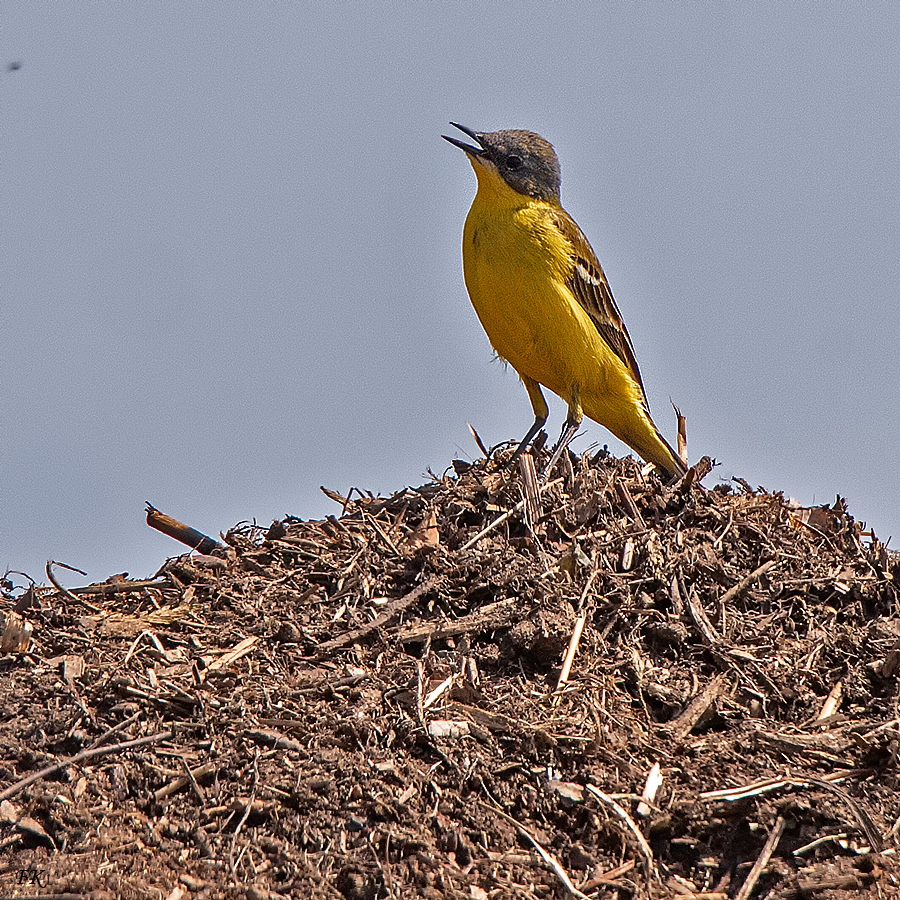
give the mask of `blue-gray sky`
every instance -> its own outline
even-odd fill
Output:
[[[641,2],[392,4],[7,2],[0,32],[0,158],[3,170],[3,223],[0,244],[0,563],[41,580],[48,557],[80,567],[95,581],[124,570],[148,576],[178,545],[144,525],[143,500],[213,535],[242,520],[321,516],[338,510],[318,486],[385,493],[422,482],[457,456],[477,456],[466,421],[489,443],[522,437],[533,416],[516,374],[496,362],[468,301],[461,273],[459,238],[476,180],[463,154],[439,139],[451,119],[481,130],[528,127],[554,142],[563,164],[563,202],[593,243],[630,330],[656,422],[674,440],[673,400],[687,417],[690,456],[713,455],[723,479],[735,475],[811,504],[829,502],[840,492],[881,537],[900,536],[898,356],[900,264],[900,17],[895,3],[645,3]],[[626,453],[599,425],[588,422],[575,450],[597,442]],[[555,402],[548,427],[555,438],[565,411]]]

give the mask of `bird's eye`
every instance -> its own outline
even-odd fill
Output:
[[[510,170],[516,170],[522,167],[523,161],[519,156],[515,155],[511,155],[507,157],[506,163],[506,167]]]

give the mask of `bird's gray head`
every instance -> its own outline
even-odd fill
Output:
[[[508,185],[519,193],[536,199],[559,201],[561,176],[559,162],[553,146],[544,138],[533,132],[522,130],[503,130],[489,133],[477,132],[455,123],[450,123],[478,143],[477,147],[452,137],[442,136],[449,142],[462,149],[473,159],[493,166]]]

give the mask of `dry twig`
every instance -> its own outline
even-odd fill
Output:
[[[0,793],[0,801],[11,798],[27,787],[35,782],[64,769],[97,757],[104,756],[169,739],[174,736],[172,731],[164,731],[159,733],[131,740],[113,745],[92,748],[57,762],[23,778]]]
[[[654,878],[658,879],[652,851],[643,834],[622,806],[615,801],[612,797],[590,784],[586,784],[585,789],[610,810],[623,822],[636,841],[642,857],[647,885],[650,891]]]
[[[784,831],[785,821],[783,817],[779,815],[761,851],[745,881],[736,895],[735,900],[749,900],[750,895],[753,891],[759,878],[769,861]]]

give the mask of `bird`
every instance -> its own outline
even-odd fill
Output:
[[[534,410],[534,421],[512,457],[513,462],[525,451],[546,422],[549,412],[542,386],[562,398],[569,405],[566,421],[547,468],[548,472],[574,436],[585,415],[599,423],[670,478],[684,476],[688,467],[666,441],[652,420],[633,345],[598,258],[579,226],[560,204],[561,169],[553,144],[534,132],[523,130],[481,132],[450,122],[475,143],[442,134],[443,139],[464,151],[477,176],[477,189],[463,229],[463,277],[473,306],[496,354],[514,368],[524,385]]]

